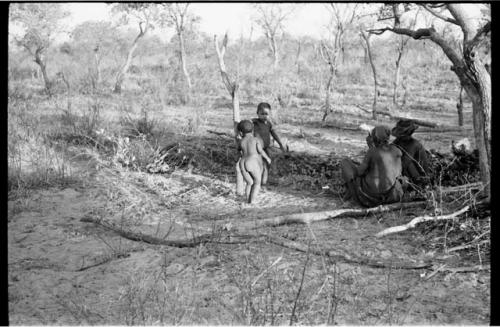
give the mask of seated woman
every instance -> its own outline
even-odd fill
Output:
[[[429,159],[426,150],[420,142],[411,136],[418,127],[412,120],[399,120],[398,122],[391,132],[396,138],[393,142],[401,151],[403,155],[402,158],[402,175],[408,177],[410,182],[416,185],[422,186],[426,184],[430,181],[429,170]]]
[[[359,166],[349,159],[345,159],[341,161],[341,173],[347,187],[347,193],[344,199],[352,198],[364,207],[369,207],[401,201],[403,194],[402,186],[399,180],[402,170],[401,158],[403,153],[394,145],[388,143],[390,135],[390,130],[384,126],[376,126],[370,134],[373,145],[368,151],[362,162]]]

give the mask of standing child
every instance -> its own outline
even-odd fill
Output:
[[[276,140],[282,151],[286,151],[277,133],[273,128],[272,124],[269,120],[269,117],[271,108],[270,104],[265,102],[260,102],[257,107],[257,112],[258,118],[251,119],[254,125],[254,136],[258,137],[261,140],[263,149],[267,155],[270,155],[269,151],[271,140],[271,136]],[[264,170],[262,182],[264,186],[267,182],[268,172],[269,168],[269,164],[264,164]]]
[[[238,125],[238,131],[243,135],[239,145],[239,149],[242,155],[236,166],[237,188],[237,193],[239,193],[243,185],[244,180],[246,183],[246,190],[245,194],[249,204],[252,203],[256,198],[259,192],[261,185],[264,168],[263,157],[270,165],[271,160],[262,147],[261,143],[258,138],[253,136],[252,134],[254,127],[251,121],[247,120],[243,120]]]

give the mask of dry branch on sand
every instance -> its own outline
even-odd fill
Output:
[[[325,250],[315,249],[304,244],[286,239],[281,237],[266,235],[265,238],[268,242],[302,252],[306,253],[309,252],[317,255],[326,256],[334,260],[349,263],[363,265],[375,268],[409,269],[423,269],[431,267],[432,264],[423,262],[419,263],[390,260],[379,260],[355,255],[341,254],[333,250]]]
[[[114,232],[123,237],[134,241],[138,241],[156,245],[163,245],[177,247],[181,248],[186,247],[195,247],[201,244],[211,243],[222,244],[242,244],[261,239],[270,243],[302,252],[308,252],[308,246],[301,243],[289,240],[281,237],[264,234],[249,235],[222,233],[214,233],[195,236],[188,240],[167,240],[144,234],[128,231],[112,223],[103,220],[90,217],[84,217],[80,221],[94,223]],[[310,252],[316,255],[327,256],[335,260],[343,262],[369,266],[376,268],[409,269],[423,269],[433,266],[429,263],[419,263],[388,260],[378,260],[366,257],[342,253],[332,250],[322,250],[309,248]]]
[[[437,216],[424,216],[416,217],[406,224],[398,226],[391,227],[384,230],[380,232],[375,235],[376,237],[380,237],[395,233],[396,233],[410,229],[423,222],[428,221],[435,221],[442,220],[453,219],[469,210],[470,206],[465,206],[465,207],[453,213],[447,215]]]
[[[253,229],[264,227],[274,227],[282,225],[298,223],[299,224],[307,224],[339,217],[341,216],[356,217],[363,217],[372,214],[380,213],[411,208],[417,208],[427,206],[427,201],[420,201],[418,202],[409,202],[397,203],[369,208],[349,208],[325,211],[318,212],[302,213],[291,214],[270,218],[257,220],[251,223]]]

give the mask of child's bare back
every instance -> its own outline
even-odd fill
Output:
[[[249,203],[252,203],[256,198],[260,190],[264,168],[263,157],[269,164],[271,160],[262,147],[261,141],[252,135],[253,126],[252,121],[244,120],[239,123],[238,128],[243,135],[243,137],[240,142],[240,150],[242,155],[236,166],[237,184],[237,193],[241,192],[243,184],[243,179],[246,183],[246,191],[245,193]]]

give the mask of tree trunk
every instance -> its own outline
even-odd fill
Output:
[[[235,139],[236,140],[238,136],[237,124],[240,122],[240,117],[239,94],[239,84],[237,79],[232,83],[226,71],[224,60],[224,56],[226,49],[228,39],[226,34],[222,43],[222,47],[219,48],[217,37],[218,36],[214,36],[214,43],[218,59],[219,67],[223,83],[231,96],[232,100],[233,110],[233,127]]]
[[[128,53],[127,58],[124,64],[118,73],[116,77],[116,80],[113,93],[121,93],[121,87],[132,60],[133,56],[133,54],[138,46],[138,42],[144,35],[146,33],[147,27],[143,30],[141,24],[140,27],[140,32],[136,38],[135,39]]]
[[[397,106],[398,90],[400,75],[400,65],[402,57],[403,52],[402,49],[398,49],[398,56],[396,60],[396,67],[394,80],[393,93],[393,103],[396,107]]]
[[[52,95],[51,88],[51,82],[48,77],[46,70],[46,66],[43,60],[39,51],[36,51],[35,56],[35,62],[39,65],[42,76],[44,81],[45,89],[48,95],[50,96]]]
[[[457,105],[458,119],[458,124],[461,128],[463,125],[463,87],[461,86],[460,88],[459,97]]]
[[[374,81],[374,98],[372,106],[372,117],[374,120],[377,119],[377,111],[378,89],[378,84],[376,68],[374,62],[373,58],[370,44],[370,40],[371,34],[365,35],[362,31],[362,35],[366,43],[366,47],[368,54],[368,56],[372,70]]]
[[[298,45],[296,57],[297,75],[300,75],[301,71],[300,57],[301,51],[301,42],[302,41],[298,40]]]
[[[180,48],[180,57],[182,70],[186,80],[187,86],[188,84],[189,93],[191,92],[192,86],[190,76],[187,69],[185,46],[184,39],[182,31],[181,31],[177,33],[177,35],[179,40]]]
[[[273,37],[271,41],[272,42],[272,46],[273,50],[274,60],[273,65],[274,69],[277,69],[279,64],[279,55],[277,46],[276,39]]]
[[[99,87],[100,82],[101,78],[101,74],[99,64],[98,53],[95,49],[94,54],[95,63],[96,75],[94,89],[94,91],[98,89]]]
[[[324,114],[322,120],[322,122],[325,122],[327,116],[331,110],[330,99],[331,87],[334,76],[335,71],[333,66],[331,64],[330,66],[330,75],[326,86],[325,105]]]

